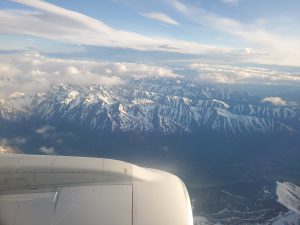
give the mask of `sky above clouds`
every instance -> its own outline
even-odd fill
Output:
[[[2,60],[0,64],[0,86],[7,87],[7,77],[11,76],[25,81],[47,83],[49,76],[61,81],[72,80],[73,83],[81,83],[83,79],[88,83],[100,82],[113,85],[122,83],[122,76],[155,76],[178,77],[183,76],[175,71],[177,67],[195,71],[197,79],[219,83],[256,83],[277,84],[281,82],[287,84],[300,85],[300,0],[198,0],[159,0],[147,1],[143,0],[63,1],[16,0],[8,1],[0,1],[0,51]],[[115,69],[125,64],[126,72]],[[52,67],[43,65],[51,61]],[[12,92],[2,90],[2,95]]]

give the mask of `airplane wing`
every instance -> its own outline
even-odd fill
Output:
[[[124,162],[110,159],[62,156],[47,156],[12,154],[0,154],[0,225],[7,225],[192,225],[193,221],[190,201],[188,193],[184,184],[178,177],[162,171],[143,168]]]

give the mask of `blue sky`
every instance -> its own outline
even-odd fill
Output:
[[[158,0],[146,1],[138,0],[64,1],[14,0],[0,2],[0,55],[3,59],[0,69],[4,73],[20,71],[26,71],[34,76],[45,74],[58,72],[45,67],[41,68],[33,67],[27,71],[28,67],[22,60],[16,60],[16,57],[25,58],[34,62],[47,61],[60,58],[64,63],[64,71],[73,74],[87,74],[91,75],[92,71],[83,71],[83,68],[93,68],[89,66],[83,66],[79,70],[72,61],[77,60],[79,65],[89,60],[104,64],[110,68],[102,68],[98,76],[120,77],[126,67],[127,75],[131,74],[129,63],[135,64],[141,70],[134,73],[155,76],[154,71],[163,76],[179,77],[192,71],[201,80],[223,83],[257,83],[276,84],[280,83],[300,85],[300,0],[200,0],[196,1],[188,0]],[[12,60],[18,61],[21,65],[11,64]],[[62,65],[53,65],[61,69]],[[106,71],[114,71],[113,75]],[[114,70],[115,66],[121,68]],[[145,67],[151,71],[145,71]]]

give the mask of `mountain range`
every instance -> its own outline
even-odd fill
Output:
[[[239,91],[202,84],[186,80],[164,79],[149,79],[145,78],[138,80],[130,79],[124,85],[110,87],[101,85],[78,86],[63,84],[54,86],[48,90],[30,95],[16,92],[0,104],[0,119],[4,122],[13,122],[33,120],[38,120],[46,123],[61,122],[69,122],[93,130],[142,134],[156,133],[168,135],[173,134],[184,134],[195,133],[203,131],[216,133],[220,135],[231,136],[247,135],[276,134],[291,136],[298,135],[300,130],[300,108],[295,105],[277,106],[267,102],[262,102],[262,97]]]

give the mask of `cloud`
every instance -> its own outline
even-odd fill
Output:
[[[279,97],[267,97],[263,99],[262,98],[261,102],[268,102],[276,106],[284,106],[288,104],[288,102]]]
[[[13,138],[12,141],[13,143],[18,144],[25,144],[27,141],[27,139],[23,137],[15,137],[17,138]]]
[[[241,1],[239,0],[221,0],[223,3],[232,5],[236,5]]]
[[[27,139],[23,137],[17,137],[13,138],[9,138],[11,139],[5,138],[0,138],[0,144],[5,145],[14,145],[25,144],[27,141]]]
[[[49,147],[43,146],[39,148],[39,151],[44,154],[51,155],[56,154],[55,149],[54,147]]]
[[[54,85],[64,84],[79,85],[106,85],[111,86],[122,85],[129,78],[141,79],[147,77],[181,78],[184,76],[178,74],[168,67],[159,66],[140,63],[113,62],[86,60],[75,60],[49,57],[38,53],[28,52],[27,53],[9,54],[0,54],[0,96],[1,102],[9,104],[17,108],[21,107],[19,102],[23,102],[26,107],[27,96],[33,95],[37,93],[43,93],[48,89]],[[220,83],[241,84],[245,83],[256,84],[275,84],[300,85],[300,73],[279,71],[272,69],[226,65],[222,64],[202,63],[193,63],[182,68],[183,70],[190,69],[196,71],[198,80]],[[42,127],[37,130],[38,134],[42,132],[46,129]]]
[[[74,46],[80,46],[78,50],[84,51],[84,46],[98,46],[114,48],[131,49],[141,51],[158,51],[206,56],[212,58],[219,58],[223,57],[223,63],[227,62],[227,58],[234,58],[234,60],[240,62],[266,64],[292,65],[296,66],[300,66],[300,46],[299,37],[284,36],[285,32],[277,33],[271,32],[264,28],[261,22],[256,22],[249,24],[243,23],[237,20],[217,15],[200,8],[184,4],[177,0],[168,0],[175,9],[194,22],[206,27],[215,29],[219,31],[228,33],[239,38],[242,42],[246,41],[250,46],[246,46],[242,49],[203,44],[197,42],[143,35],[125,30],[114,29],[101,21],[77,12],[66,9],[44,1],[34,0],[14,0],[14,2],[33,8],[31,10],[27,9],[4,9],[0,10],[0,33],[28,35],[31,37],[40,37],[39,41],[49,39],[57,41],[59,43],[68,43],[69,52],[75,51]],[[29,45],[39,52],[43,47],[46,52],[52,51],[57,52],[62,51],[60,47],[55,48],[56,44],[47,48],[43,45]],[[154,12],[156,13],[143,13],[154,18],[164,20],[174,24],[174,20],[166,15]],[[9,50],[7,46],[1,45],[1,49]],[[17,49],[10,43],[9,48]],[[223,0],[229,2],[236,2],[236,0]]]
[[[9,139],[5,138],[0,138],[0,145],[8,145],[10,143]]]
[[[194,70],[198,72],[197,78],[200,80],[218,83],[239,84],[288,84],[292,85],[296,84],[300,84],[300,73],[295,73],[278,71],[264,68],[248,67],[243,67],[227,65],[221,65],[202,63],[194,63],[189,66],[189,68]]]
[[[16,153],[19,151],[13,147],[5,145],[1,143],[1,139],[0,142],[0,154],[6,153],[4,154],[9,153]]]
[[[299,37],[293,37],[272,32],[264,28],[260,22],[248,23],[250,24],[243,23],[237,20],[221,16],[215,14],[205,10],[202,8],[198,8],[194,6],[184,4],[177,0],[169,0],[171,6],[194,22],[206,27],[213,28],[219,31],[227,33],[239,38],[243,41],[246,41],[254,47],[251,52],[248,52],[245,56],[249,62],[251,61],[255,63],[266,64],[271,64],[288,65],[299,66],[300,64],[299,57],[300,59],[300,46]],[[254,52],[259,53],[258,55],[252,54]]]
[[[179,1],[177,0],[171,0],[169,1],[173,6],[174,8],[183,13],[188,13],[189,10],[187,6]]]
[[[168,146],[163,146],[161,149],[163,152],[168,153],[170,152],[170,150]]]
[[[28,53],[10,54],[0,54],[0,99],[6,99],[13,105],[14,101],[24,97],[27,94],[34,94],[38,92],[43,92],[53,85],[57,85],[62,83],[66,84],[81,85],[92,85],[97,84],[113,86],[123,84],[125,79],[128,77],[133,77],[137,79],[148,77],[180,77],[179,75],[174,73],[170,68],[152,65],[120,62],[109,62],[86,60],[74,60],[49,57],[38,53],[26,52]],[[20,104],[17,100],[15,104]]]
[[[174,25],[179,25],[179,23],[167,15],[159,12],[152,12],[150,13],[139,13],[142,15],[145,17],[146,17],[150,19],[156,20],[167,24]]]
[[[54,130],[54,127],[47,125],[45,125],[35,130],[36,133],[44,135]]]
[[[33,8],[35,10],[28,10],[6,9],[0,10],[0,33],[11,34],[18,34],[34,36],[60,41],[73,44],[122,48],[126,48],[143,51],[162,51],[189,54],[227,53],[234,50],[229,48],[200,44],[196,42],[186,41],[169,38],[165,38],[145,36],[137,33],[114,29],[101,21],[87,16],[83,14],[62,8],[44,1],[34,0],[28,0],[26,1],[18,0],[13,1]]]

